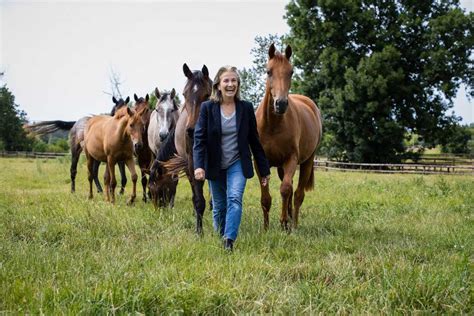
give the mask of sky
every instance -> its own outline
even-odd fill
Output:
[[[112,107],[110,78],[112,71],[118,75],[122,83],[121,88],[122,95],[133,97],[133,93],[141,97],[158,87],[161,91],[174,89],[181,94],[186,80],[182,70],[183,63],[187,63],[191,69],[201,69],[204,64],[208,67],[212,79],[219,66],[232,65],[240,68],[252,66],[251,50],[255,45],[254,37],[275,34],[283,35],[290,31],[284,19],[286,0],[206,1],[113,1],[109,0],[93,1],[0,0],[0,72],[6,72],[0,83],[5,83],[15,96],[15,101],[31,121],[50,120],[75,120],[90,114],[108,113]],[[455,101],[454,112],[463,118],[462,124],[474,122],[473,104],[465,96],[462,88]],[[474,10],[474,0],[463,0],[460,5],[470,11]]]

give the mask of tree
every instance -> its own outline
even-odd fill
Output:
[[[471,153],[471,149],[469,147],[469,143],[472,138],[472,130],[467,126],[454,125],[452,129],[449,134],[446,144],[442,144],[441,150],[443,153],[462,154],[467,154]]]
[[[395,0],[388,1],[372,0],[331,0],[321,1],[293,0],[287,6],[286,18],[291,29],[287,41],[292,45],[294,54],[293,63],[302,72],[297,84],[299,90],[317,102],[323,113],[325,130],[334,135],[331,146],[335,156],[351,161],[366,162],[398,162],[405,150],[403,143],[405,135],[416,133],[429,145],[446,142],[445,131],[458,121],[457,117],[447,114],[458,89],[462,83],[466,84],[468,93],[474,97],[474,83],[472,54],[474,41],[473,36],[474,14],[466,14],[460,9],[458,0],[407,1]]]
[[[244,68],[240,71],[241,83],[241,97],[245,100],[251,101],[255,108],[257,108],[263,98],[265,92],[266,72],[266,65],[268,57],[268,48],[273,43],[280,49],[283,45],[284,37],[276,34],[270,34],[265,37],[259,36],[255,37],[256,47],[251,49],[251,53],[254,57],[253,62],[253,66],[249,68]]]
[[[33,143],[33,139],[29,139],[22,127],[27,121],[25,112],[19,109],[15,102],[15,98],[5,85],[0,88],[0,144],[3,150],[18,151],[30,150]]]

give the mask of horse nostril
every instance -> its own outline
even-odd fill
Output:
[[[142,148],[142,144],[140,143],[136,143],[134,147],[135,147],[135,151],[140,150]]]
[[[277,99],[275,103],[277,112],[280,113],[280,114],[285,112],[287,108],[288,104],[288,100],[286,99]]]
[[[168,135],[168,133],[161,133],[159,134],[160,138],[160,141],[164,141],[167,137]]]

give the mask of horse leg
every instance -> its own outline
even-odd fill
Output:
[[[115,172],[115,167],[116,161],[110,156],[108,157],[107,158],[107,165],[108,171],[110,178],[110,187],[108,190],[106,186],[106,190],[109,195],[110,193],[110,201],[113,205],[115,202],[115,191],[117,183]]]
[[[125,167],[125,162],[121,161],[119,162],[118,163],[119,169],[121,177],[121,188],[119,193],[122,195],[123,193],[124,195],[124,191],[127,181]]]
[[[196,181],[192,175],[189,180],[192,190],[192,199],[195,212],[196,220],[196,233],[201,236],[203,235],[202,222],[203,215],[205,208],[205,204],[206,202],[204,197],[203,192],[204,181]]]
[[[255,163],[255,168],[259,181],[261,192],[261,206],[263,214],[264,224],[264,230],[268,230],[269,226],[269,212],[271,207],[272,201],[271,194],[270,196],[269,189],[269,184],[266,185],[268,186],[262,186],[261,181],[262,179],[259,172],[257,167]]]
[[[78,144],[79,145],[74,145],[71,149],[71,165],[70,169],[71,187],[71,193],[75,193],[75,181],[77,173],[77,166],[80,156],[82,149],[80,145]]]
[[[294,206],[293,213],[293,227],[297,229],[298,221],[299,211],[304,199],[305,195],[305,191],[312,187],[314,180],[314,154],[309,159],[302,163],[300,167],[300,173],[299,177],[297,190],[295,192]]]
[[[136,185],[138,177],[137,174],[135,167],[135,162],[133,158],[129,159],[125,162],[131,174],[132,184],[132,194],[130,198],[127,202],[128,205],[132,205],[134,203],[136,196]]]
[[[288,216],[291,220],[292,218],[292,194],[290,197],[289,203]],[[283,181],[284,175],[284,171],[282,167],[277,167],[278,175],[281,181]]]
[[[89,197],[87,198],[92,199],[93,197],[92,185],[93,175],[93,166],[94,160],[92,157],[88,156],[87,157],[87,166],[88,172],[89,190]]]
[[[100,161],[95,160],[94,163],[93,167],[94,177],[94,181],[97,188],[97,192],[100,193],[104,192],[103,191],[98,177],[99,171]]]
[[[148,183],[146,176],[146,172],[145,174],[144,168],[141,168],[141,182],[143,190],[143,198],[142,198],[145,203],[147,202],[147,181]]]
[[[106,163],[106,169],[104,173],[104,177],[105,193],[106,199],[109,203],[110,201],[110,195],[111,175],[110,175],[108,163]]]
[[[282,199],[282,206],[280,220],[281,225],[285,230],[289,232],[292,228],[288,225],[289,223],[288,216],[288,212],[290,208],[289,204],[292,199],[293,191],[292,181],[296,170],[297,165],[297,161],[296,157],[292,157],[283,164],[284,176],[280,187],[280,191]]]

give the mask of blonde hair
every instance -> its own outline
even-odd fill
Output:
[[[221,91],[218,88],[222,74],[226,72],[231,72],[235,73],[237,78],[238,84],[237,91],[234,98],[236,101],[240,100],[240,89],[241,83],[240,76],[236,67],[234,66],[224,66],[220,68],[219,69],[214,79],[212,86],[212,92],[210,98],[213,101],[222,103],[223,100]]]

